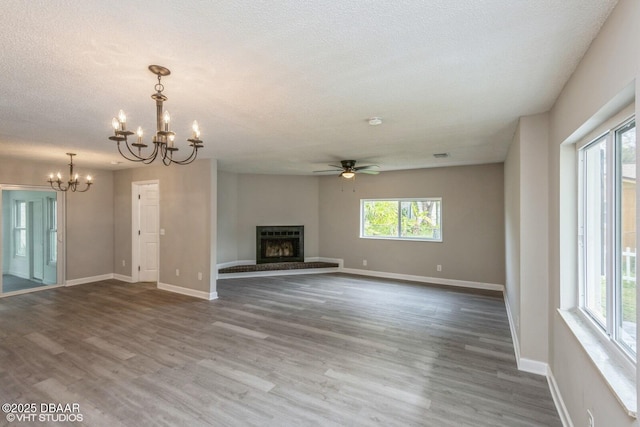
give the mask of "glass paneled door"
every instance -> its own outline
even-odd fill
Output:
[[[58,218],[59,214],[58,195],[55,191],[46,191],[15,187],[2,187],[2,233],[2,278],[0,291],[4,294],[22,292],[47,286],[59,284],[58,265],[58,256],[60,241],[58,234]]]

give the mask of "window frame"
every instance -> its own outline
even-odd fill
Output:
[[[360,199],[360,218],[359,237],[364,239],[387,240],[416,241],[441,243],[443,240],[443,204],[442,197],[416,197],[412,198],[374,198]],[[439,234],[439,238],[414,237],[402,236],[402,202],[422,202],[424,201],[434,201],[438,202]],[[398,220],[396,229],[397,234],[392,236],[375,236],[365,235],[365,204],[368,202],[396,202],[398,207]]]
[[[622,263],[624,248],[621,244],[622,218],[622,199],[623,183],[620,134],[637,125],[634,115],[617,122],[616,125],[576,146],[578,162],[578,287],[578,305],[579,311],[592,327],[601,334],[620,355],[635,366],[637,359],[636,349],[623,341],[621,331],[621,322],[623,314],[622,301],[623,280]],[[588,148],[603,141],[606,143],[605,154],[605,174],[604,187],[606,191],[605,207],[606,206],[604,226],[606,230],[603,241],[605,253],[604,267],[606,300],[605,307],[606,317],[604,323],[588,306],[588,294],[586,280],[586,239],[585,220],[588,210],[585,194],[588,170],[585,166],[585,153]]]
[[[57,197],[46,197],[47,203],[47,261],[49,265],[56,265],[58,256],[57,252],[57,233],[58,229],[57,208]]]
[[[13,213],[13,253],[14,257],[20,257],[22,258],[27,256],[28,245],[27,238],[27,225],[28,219],[27,200],[14,200]],[[19,242],[23,233],[26,241],[25,242],[24,253],[18,251],[20,247]],[[24,222],[23,225],[21,221],[20,205],[24,206]]]

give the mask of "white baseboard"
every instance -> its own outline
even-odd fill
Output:
[[[210,293],[177,286],[161,283],[157,284],[158,289],[164,290],[208,300],[218,299],[217,292],[212,292]],[[90,283],[106,280],[113,279],[119,280],[128,283],[134,283],[131,278],[132,277],[113,273],[77,279],[68,280],[65,282],[65,286],[73,286]]]
[[[159,289],[194,297],[207,300],[214,300],[218,298],[217,292],[211,292],[201,291],[168,284],[158,282],[157,287]]]
[[[535,374],[543,376],[547,376],[549,368],[549,366],[547,363],[521,357],[517,362],[519,370],[526,372]]]
[[[508,319],[513,343],[516,362],[519,370],[526,372],[544,376],[547,376],[549,368],[548,363],[522,357],[520,353],[520,345],[515,323],[506,293],[504,293],[504,301]]]
[[[65,280],[65,286],[73,286],[85,284],[100,281],[112,279],[114,278],[114,273],[105,274],[101,275],[82,278],[77,279]]]
[[[563,400],[561,394],[554,376],[551,369],[548,367],[547,374],[547,378],[549,386],[550,391],[555,405],[562,423],[564,427],[573,427],[574,425],[570,417],[569,413]]]
[[[506,291],[503,295],[505,306],[506,311],[510,328],[516,361],[518,365],[518,369],[520,366],[519,362],[520,360],[520,348],[518,336],[515,323],[507,296]]]
[[[430,277],[377,271],[357,269],[347,268],[342,268],[340,272],[351,274],[385,278],[418,282],[452,286],[487,290],[504,291],[504,286],[500,284],[467,281],[452,279]]]
[[[574,427],[563,400],[561,394],[550,367],[547,363],[520,357],[520,347],[517,333],[513,317],[506,293],[504,293],[505,306],[509,322],[517,365],[519,370],[540,375],[546,376],[552,397],[562,423],[564,427]]]
[[[114,273],[113,275],[113,279],[121,281],[128,283],[134,283],[132,277]]]
[[[20,290],[4,293],[0,295],[0,298],[3,298],[13,296],[30,293],[35,292],[44,291],[63,287],[66,285],[46,285],[44,286]]]

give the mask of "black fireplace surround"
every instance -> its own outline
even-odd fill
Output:
[[[304,262],[304,226],[256,226],[256,264],[286,262]]]

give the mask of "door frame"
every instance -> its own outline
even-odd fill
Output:
[[[44,223],[45,219],[45,211],[46,207],[42,200],[29,200],[28,205],[28,218],[29,226],[27,234],[27,238],[29,242],[29,280],[34,281],[41,281],[44,285],[45,271],[45,256],[46,252],[45,245],[46,244]],[[36,260],[35,251],[36,241],[37,237],[42,239],[41,243],[43,250],[41,259]],[[42,279],[35,278],[36,262],[42,262]],[[39,218],[35,217],[35,211],[36,203],[40,203],[40,214]],[[37,219],[40,220],[40,234],[35,231],[38,222]]]
[[[132,197],[132,211],[131,216],[132,220],[131,239],[132,244],[131,249],[131,276],[133,284],[139,282],[139,272],[138,268],[140,264],[140,239],[138,233],[140,225],[139,220],[140,202],[138,197],[140,193],[139,188],[144,185],[156,184],[158,189],[158,225],[160,222],[160,180],[145,180],[141,181],[136,181],[132,182],[132,189],[131,193]],[[156,253],[158,269],[158,279],[155,283],[159,283],[160,257],[160,245],[158,244],[158,248]]]
[[[57,206],[57,250],[56,273],[57,284],[11,292],[2,293],[2,278],[0,274],[0,298],[6,296],[15,295],[66,286],[65,285],[66,271],[66,193],[52,190],[50,186],[23,185],[13,184],[0,184],[0,196],[2,191],[8,190],[27,191],[52,191],[56,194]],[[3,240],[3,228],[1,225],[4,220],[2,216],[2,197],[0,197],[0,246]],[[3,257],[0,255],[0,271],[2,271],[3,265]]]

